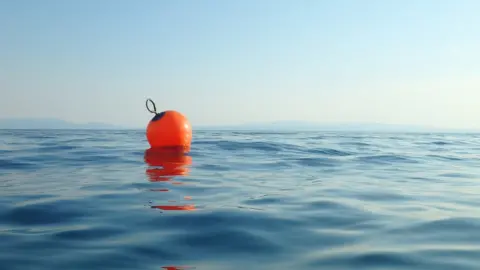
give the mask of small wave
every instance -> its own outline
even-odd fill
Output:
[[[463,161],[463,159],[458,157],[449,156],[443,155],[425,155],[430,158],[434,158],[438,160],[453,161]]]
[[[386,164],[407,163],[418,163],[418,162],[410,158],[398,155],[372,155],[370,156],[366,156],[358,157],[357,159],[362,162],[366,163],[377,164]]]
[[[446,218],[434,220],[430,220],[414,223],[394,229],[387,230],[385,234],[400,236],[415,242],[433,245],[431,244],[440,244],[449,242],[451,244],[466,244],[475,242],[476,243],[480,242],[480,236],[476,233],[480,228],[480,219],[474,218],[463,218],[457,217],[455,218]]]
[[[282,151],[282,145],[273,143],[261,142],[242,142],[222,141],[217,141],[215,144],[219,147],[224,150],[233,151],[249,149],[256,150],[271,152],[277,152]]]
[[[195,167],[197,168],[210,171],[227,171],[231,169],[230,167],[226,166],[211,164],[206,164]]]
[[[0,169],[5,170],[16,170],[27,169],[31,169],[36,167],[35,164],[34,164],[27,162],[20,161],[15,159],[11,160],[8,160],[0,159]]]
[[[397,252],[389,252],[385,251],[381,252],[372,252],[367,253],[347,255],[347,254],[338,255],[320,259],[314,260],[307,265],[310,267],[350,267],[353,269],[376,269],[405,268],[412,269],[421,265],[418,259],[414,255]]]
[[[291,135],[296,134],[299,132],[291,131],[293,132],[286,131],[282,132],[264,131],[253,132],[251,131],[239,132],[235,131],[231,133],[235,135],[243,135],[241,136],[248,135],[256,136],[261,135]]]
[[[20,207],[16,207],[3,213],[0,220],[7,223],[27,226],[45,224],[65,224],[77,218],[84,216],[85,212],[81,209],[73,206],[72,202],[65,201],[62,205],[59,200],[55,202],[45,203],[40,203],[31,205],[27,205]]]
[[[318,157],[314,158],[313,157],[311,158],[298,158],[296,161],[296,163],[302,166],[317,167],[333,167],[338,165],[339,163],[338,161],[328,158],[322,158]]]
[[[476,176],[471,174],[461,173],[444,173],[439,175],[440,177],[457,178],[476,178]]]
[[[439,146],[448,145],[453,144],[451,143],[446,141],[435,141],[430,143],[434,145],[441,145]]]
[[[337,150],[329,148],[320,148],[318,149],[311,149],[306,151],[309,153],[314,154],[318,154],[330,156],[348,156],[352,155],[352,153],[344,151]]]
[[[52,237],[56,240],[71,241],[88,241],[99,240],[103,241],[107,238],[110,238],[116,236],[122,235],[128,231],[124,228],[120,228],[113,226],[96,226],[87,228],[80,229],[76,229],[64,230],[53,233]]]
[[[41,134],[30,134],[28,133],[24,135],[25,140],[26,139],[33,140],[38,140],[53,139],[53,140],[57,139],[57,136],[53,135]]]
[[[57,143],[58,144],[53,144],[49,146],[44,146],[36,149],[37,151],[42,152],[50,152],[65,151],[69,151],[73,150],[78,149],[78,146],[66,145],[59,144]]]
[[[365,147],[372,146],[371,144],[363,142],[340,142],[339,145],[344,146],[362,147]]]
[[[221,230],[209,231],[205,231],[201,234],[190,232],[183,233],[171,238],[176,246],[182,245],[185,249],[197,250],[195,251],[201,253],[230,254],[233,256],[238,256],[239,254],[248,255],[248,254],[258,256],[270,254],[279,254],[283,249],[282,245],[278,245],[271,239],[269,239],[265,236],[258,235],[253,231],[225,228]]]

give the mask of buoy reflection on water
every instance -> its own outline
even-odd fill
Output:
[[[160,148],[150,148],[145,151],[144,160],[147,165],[146,174],[150,182],[157,182],[169,183],[175,185],[184,184],[179,181],[172,181],[176,177],[188,175],[190,168],[188,167],[192,164],[192,160],[191,156],[187,155],[184,150],[169,148],[162,149]],[[167,211],[177,210],[178,211],[191,211],[196,209],[194,204],[186,204],[182,205],[154,205],[150,207]],[[169,192],[169,188],[156,188],[151,191]],[[191,196],[184,196],[183,200],[191,200]]]

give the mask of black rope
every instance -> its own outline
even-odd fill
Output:
[[[157,114],[157,112],[155,104],[151,99],[147,99],[146,102],[146,107],[149,112],[155,114]],[[151,102],[153,106],[153,110],[150,110],[149,106],[148,105],[149,100]]]

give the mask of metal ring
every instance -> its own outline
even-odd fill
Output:
[[[155,104],[151,99],[147,99],[146,102],[146,107],[148,111],[154,114],[157,114],[157,112]],[[151,110],[150,109],[148,105],[149,100],[152,104],[153,106],[153,111]]]

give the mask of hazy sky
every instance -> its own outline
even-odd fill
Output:
[[[370,122],[430,125],[448,127],[480,128],[480,1],[442,0],[349,0],[312,1],[252,0],[184,1],[138,0],[66,0],[51,1],[0,0],[0,117],[56,117],[79,122],[98,121],[136,127],[144,127],[151,117],[143,105],[147,97],[154,99],[159,109],[176,109],[186,114],[193,125],[237,123],[254,121],[295,120],[326,122]]]

